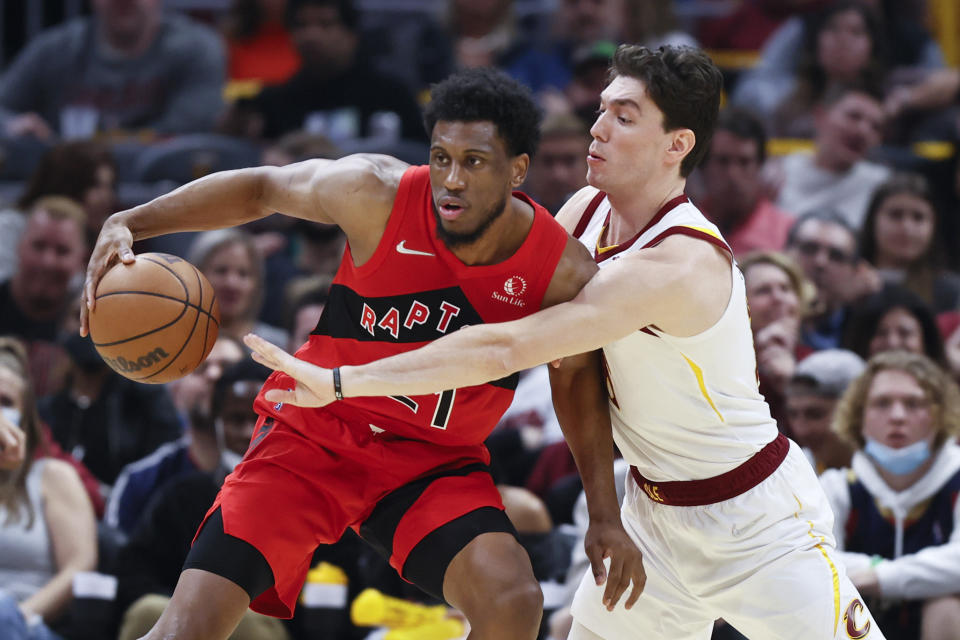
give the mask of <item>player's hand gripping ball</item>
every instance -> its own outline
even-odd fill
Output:
[[[199,270],[187,261],[172,255],[160,253],[145,253],[137,256],[133,264],[119,262],[108,270],[98,284],[95,297],[96,305],[89,317],[89,334],[99,354],[112,369],[130,379],[143,383],[160,384],[180,378],[197,368],[209,353],[217,337],[220,323],[219,308],[212,286]]]

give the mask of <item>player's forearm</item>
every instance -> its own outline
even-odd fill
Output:
[[[341,367],[342,390],[345,397],[426,394],[475,385],[502,378],[524,368],[511,349],[511,342],[503,337],[502,325],[485,325],[463,328],[422,348],[361,365]]]
[[[591,523],[603,520],[619,519],[619,506],[613,472],[614,450],[607,397],[599,355],[595,352],[574,357],[579,366],[573,371],[551,369],[551,384],[555,410],[562,430],[576,462],[583,484]]]
[[[127,227],[133,235],[135,241],[170,233],[188,231],[201,231],[239,225],[273,213],[261,202],[264,186],[263,171],[257,168],[215,173],[185,185],[147,203],[116,214],[109,219],[107,223],[119,223]]]

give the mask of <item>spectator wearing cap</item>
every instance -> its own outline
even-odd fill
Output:
[[[851,381],[861,374],[866,364],[859,356],[850,351],[839,349],[829,349],[811,354],[797,364],[792,378],[786,388],[785,407],[790,431],[819,475],[828,468],[840,468],[849,467],[853,448],[835,432],[831,428],[837,403]]]
[[[904,351],[891,351],[872,357],[863,373],[847,388],[838,408],[833,428],[855,448],[850,469],[826,471],[820,478],[835,514],[834,535],[849,577],[869,603],[877,622],[888,639],[960,638],[960,503],[956,500],[960,487],[960,449],[955,442],[960,430],[960,390],[947,373],[926,356]]]

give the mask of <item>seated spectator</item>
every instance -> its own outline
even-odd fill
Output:
[[[862,300],[851,313],[844,334],[844,346],[867,360],[884,351],[901,350],[923,354],[941,365],[945,364],[944,346],[934,315],[928,305],[921,299],[908,290],[894,286],[888,286],[880,291]]]
[[[0,282],[12,276],[16,266],[16,247],[26,226],[26,215],[40,198],[48,196],[66,196],[81,205],[86,213],[86,234],[88,246],[92,246],[106,217],[113,213],[115,200],[115,172],[112,156],[106,147],[91,141],[81,141],[62,144],[54,147],[47,152],[30,178],[16,204],[0,211]]]
[[[798,358],[808,352],[800,346],[800,327],[815,293],[798,266],[787,255],[773,252],[760,252],[749,255],[739,263],[744,276],[747,300],[750,310],[751,326],[756,350],[757,368],[761,391],[771,408],[771,413],[782,429],[788,429],[784,406],[785,389],[793,375]]]
[[[793,376],[786,388],[786,416],[789,422],[789,431],[819,474],[829,468],[844,468],[849,467],[853,449],[831,427],[837,405],[847,386],[865,369],[865,362],[856,353],[840,349],[828,349],[812,353],[798,363]]]
[[[25,354],[4,341],[0,346],[0,432],[20,442],[12,445],[6,440],[3,447],[3,464],[0,473],[0,627],[3,637],[31,640],[46,640],[60,638],[50,630],[65,611],[72,597],[72,581],[75,572],[93,570],[97,560],[96,524],[91,503],[75,470],[62,460],[37,456],[42,442],[41,425],[30,391],[29,381],[24,374]]]
[[[211,415],[211,399],[213,387],[225,368],[245,357],[243,345],[224,333],[218,338],[206,359],[197,369],[169,385],[173,399],[187,426],[185,435],[178,440],[164,444],[148,455],[123,467],[111,491],[104,521],[107,525],[128,535],[132,532],[152,497],[166,484],[175,478],[197,471],[212,472],[221,462],[222,452],[217,439]]]
[[[960,505],[955,498],[960,487],[960,450],[954,441],[960,433],[960,392],[949,376],[927,357],[897,350],[872,357],[865,372],[848,388],[838,409],[834,428],[856,448],[850,469],[829,470],[820,478],[835,515],[834,533],[848,576],[866,599],[885,637],[892,639],[957,638],[960,625]]]
[[[801,267],[805,276],[816,285],[816,295],[811,314],[804,323],[801,334],[802,342],[813,349],[837,348],[840,344],[848,305],[879,289],[881,285],[879,277],[869,265],[858,257],[856,235],[847,221],[834,209],[820,209],[803,215],[794,224],[787,236],[787,252]]]
[[[402,139],[425,140],[425,134],[417,104],[409,89],[401,83],[374,70],[362,54],[358,29],[358,15],[351,0],[289,0],[288,27],[302,62],[301,69],[285,83],[266,88],[253,98],[237,102],[224,125],[228,132],[272,140],[289,132],[303,129],[310,133],[323,135],[337,143],[358,138],[378,138],[388,142]]]
[[[546,116],[541,127],[541,137],[537,152],[530,166],[525,183],[521,188],[550,212],[555,215],[571,195],[586,185],[587,151],[592,139],[587,126],[577,117],[568,113],[554,113]]]
[[[819,19],[819,12],[831,9],[835,0],[760,0],[766,4],[774,4],[796,14],[784,21],[764,44],[760,62],[737,82],[732,97],[733,104],[755,109],[766,118],[795,87],[795,76],[808,29]],[[901,69],[927,71],[942,67],[944,63],[943,54],[923,23],[925,16],[916,3],[897,0],[870,0],[862,2],[881,14],[881,34],[879,41],[885,44],[885,53],[894,75],[901,76]]]
[[[62,389],[39,400],[39,410],[58,444],[89,468],[102,485],[112,485],[123,467],[153,451],[162,444],[177,439],[182,433],[181,424],[166,388],[160,385],[141,384],[120,376],[108,367],[96,351],[90,339],[71,332],[62,341],[70,359]]]
[[[39,425],[39,438],[34,457],[47,457],[60,460],[72,466],[77,473],[91,501],[97,518],[101,518],[105,510],[105,501],[101,492],[100,483],[86,467],[72,456],[64,451],[54,439],[50,427],[41,421]],[[27,351],[23,342],[10,336],[0,336],[0,351],[8,355],[3,366],[11,370],[12,374],[11,380],[16,379],[21,398],[20,405],[27,406],[36,406],[36,395],[30,378]],[[0,409],[5,409],[7,405],[0,402]],[[19,411],[15,415],[19,420]]]
[[[261,86],[282,83],[289,79],[300,67],[300,59],[285,25],[288,0],[233,0],[228,12],[225,28],[228,62],[227,76],[230,81],[254,82],[258,91]]]
[[[215,425],[219,445],[224,455],[220,456],[221,463],[211,472],[197,472],[178,477],[163,487],[151,502],[119,558],[117,603],[123,614],[118,640],[131,640],[144,636],[160,616],[174,590],[193,539],[226,476],[243,455],[252,436],[257,416],[252,409],[253,401],[270,371],[250,360],[242,360],[227,368],[214,387],[211,403],[211,417]],[[248,610],[237,629],[229,638],[235,640],[286,640],[288,636],[281,621]]]
[[[700,168],[703,187],[700,205],[706,216],[719,227],[735,255],[742,256],[754,251],[779,251],[784,247],[788,231],[793,224],[793,217],[772,203],[768,197],[760,174],[766,160],[767,137],[761,122],[749,112],[738,108],[727,108],[720,113],[708,149]]]
[[[899,174],[882,184],[875,192],[868,207],[859,242],[861,257],[872,264],[886,283],[901,285],[914,293],[926,302],[935,313],[960,309],[960,275],[944,270],[945,257],[940,220],[928,183],[922,176],[913,174]]]
[[[866,214],[868,202],[875,188],[889,177],[891,171],[886,167],[865,160],[868,153],[880,143],[884,117],[879,98],[865,89],[853,87],[841,87],[833,90],[824,97],[815,114],[815,153],[798,152],[785,156],[781,161],[782,180],[777,200],[779,206],[798,215],[817,209],[836,208],[853,229],[859,229]]]
[[[85,239],[86,219],[82,207],[65,197],[47,196],[36,201],[28,214],[26,226],[17,246],[17,265],[13,276],[0,283],[0,335],[11,335],[24,340],[30,352],[32,382],[39,395],[53,391],[53,370],[64,358],[62,350],[57,344],[59,325],[71,308],[72,294],[82,281],[88,248]]]
[[[575,51],[599,41],[622,42],[624,25],[623,0],[562,0],[554,13],[550,33],[544,41],[529,44],[515,55],[505,66],[506,72],[539,94],[549,94],[563,92],[571,80],[574,66],[573,56]]]
[[[281,346],[286,345],[288,338],[285,330],[257,321],[264,295],[264,264],[251,235],[241,229],[227,228],[202,233],[195,240],[189,252],[188,260],[204,274],[212,285],[219,304],[221,320],[220,331],[240,340],[246,333],[254,332],[271,342]]]
[[[885,70],[879,22],[874,11],[860,0],[842,0],[832,4],[809,23],[805,31],[804,44],[793,88],[776,107],[770,120],[770,131],[773,136],[789,138],[812,138],[814,134],[813,114],[822,99],[830,92],[846,84],[861,84],[865,86],[882,86]]]
[[[45,140],[58,136],[65,139],[90,137],[97,132],[149,130],[162,135],[210,131],[222,109],[221,92],[226,74],[222,41],[211,31],[176,13],[163,13],[161,1],[140,2],[135,6],[110,0],[92,0],[93,16],[79,18],[47,30],[31,41],[0,78],[0,124],[8,136],[32,135]]]

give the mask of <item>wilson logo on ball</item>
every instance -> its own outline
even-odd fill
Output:
[[[124,373],[130,373],[137,372],[157,364],[170,355],[161,348],[157,347],[151,351],[132,360],[128,360],[121,356],[117,358],[104,358],[108,365],[116,371]]]

